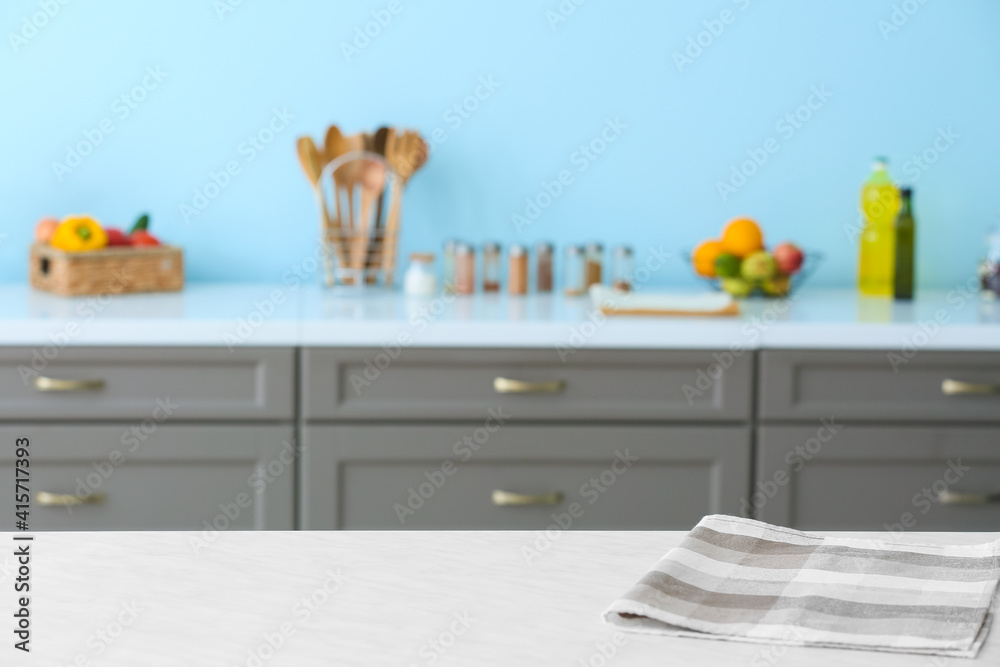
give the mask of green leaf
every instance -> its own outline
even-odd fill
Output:
[[[149,218],[148,214],[143,213],[138,219],[131,229],[129,234],[142,230],[147,230],[149,223]]]

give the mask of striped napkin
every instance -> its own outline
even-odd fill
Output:
[[[669,551],[638,583],[604,612],[604,621],[621,629],[644,633],[777,644],[835,647],[974,658],[986,638],[992,616],[990,609],[1000,574],[1000,541],[972,546],[899,545],[878,541],[812,535],[743,518],[717,515],[704,517],[679,546]]]

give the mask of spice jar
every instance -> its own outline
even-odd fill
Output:
[[[584,248],[581,246],[571,246],[566,247],[566,254],[564,270],[564,292],[566,296],[580,296],[586,293],[585,275]]]
[[[536,291],[539,293],[550,293],[553,288],[553,246],[548,243],[539,243],[536,248]]]
[[[500,244],[493,242],[487,242],[483,248],[483,291],[487,293],[500,291],[501,252]]]
[[[983,298],[992,299],[1000,298],[1000,228],[992,230],[986,237],[987,249],[986,257],[980,263],[978,269],[978,275],[980,279],[982,294]]]
[[[472,247],[464,243],[457,243],[455,249],[455,275],[454,290],[456,294],[468,295],[474,293],[475,289],[475,253]]]
[[[603,246],[598,243],[591,243],[586,246],[585,253],[585,287],[588,288],[594,284],[600,284],[602,280]]]
[[[445,293],[453,293],[455,280],[455,251],[457,243],[454,239],[450,239],[444,242],[443,251],[443,285]]]
[[[523,295],[527,293],[528,283],[528,258],[527,249],[521,245],[511,245],[509,252],[508,275],[508,292],[512,295]]]
[[[632,287],[633,263],[633,256],[631,248],[627,246],[618,246],[614,248],[612,256],[612,270],[611,275],[613,288],[620,291],[630,291]]]
[[[404,276],[404,293],[409,296],[432,296],[436,289],[436,278],[433,271],[434,255],[430,253],[411,253],[410,258],[410,264]]]

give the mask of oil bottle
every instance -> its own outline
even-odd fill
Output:
[[[895,299],[908,300],[913,298],[914,280],[914,262],[915,224],[912,208],[912,189],[904,186],[900,191],[902,202],[901,208],[894,224],[895,232],[894,292]]]
[[[862,294],[870,296],[894,297],[895,234],[894,223],[900,207],[900,194],[889,176],[887,159],[879,157],[873,163],[871,175],[862,188],[860,204],[865,221],[859,244],[858,287]]]

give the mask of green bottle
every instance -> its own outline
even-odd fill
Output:
[[[914,278],[914,261],[915,223],[912,210],[912,188],[905,187],[900,190],[901,200],[901,207],[894,223],[895,235],[895,264],[894,295],[896,299],[908,300],[913,298]]]

